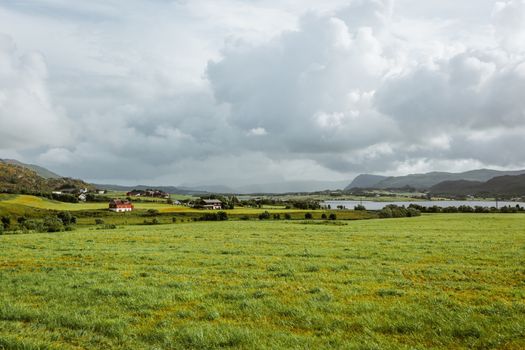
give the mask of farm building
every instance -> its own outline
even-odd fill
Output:
[[[213,210],[217,210],[222,209],[222,202],[219,200],[214,199],[210,199],[208,200],[204,199],[203,202],[204,203],[203,208],[206,209]]]
[[[133,210],[134,208],[133,204],[130,201],[114,199],[109,202],[109,209],[110,211],[121,212],[128,212]]]

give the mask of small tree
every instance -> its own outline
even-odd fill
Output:
[[[105,223],[103,219],[99,218],[96,218],[95,220],[95,224],[98,225],[103,225]]]
[[[11,221],[10,217],[5,216],[1,218],[2,225],[5,230],[9,229],[11,222]]]
[[[72,224],[76,224],[76,217],[72,215],[71,214],[71,213],[67,211],[62,211],[64,212],[60,212],[57,216],[62,222],[64,226],[68,226]]]
[[[336,220],[337,218],[336,214],[334,213],[332,213],[329,215],[329,219],[332,220]]]
[[[321,216],[321,219],[326,220],[327,218],[327,216],[324,212]]]
[[[62,220],[55,216],[51,216],[53,217],[46,217],[44,220],[44,227],[45,231],[50,232],[59,232],[64,230],[64,226]]]
[[[305,219],[310,220],[314,217],[313,216],[311,213],[305,213]]]
[[[291,220],[292,218],[290,214],[289,213],[285,213],[284,217],[286,221],[287,220]]]
[[[222,211],[218,211],[220,212],[217,212],[217,217],[218,221],[226,221],[228,220],[228,216],[226,212]]]
[[[273,215],[273,219],[276,220],[280,220],[281,219],[280,214],[277,213]]]
[[[359,211],[366,211],[366,207],[361,204],[357,205],[354,208],[354,210]]]
[[[259,215],[259,220],[267,220],[271,218],[269,217],[271,217],[269,212],[267,211],[264,212]]]

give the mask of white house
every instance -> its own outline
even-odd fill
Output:
[[[204,203],[203,208],[211,210],[218,210],[222,209],[222,202],[219,200],[214,199],[210,199],[208,200],[204,199],[203,201]]]

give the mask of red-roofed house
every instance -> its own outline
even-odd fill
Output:
[[[132,203],[126,200],[125,200],[114,199],[109,202],[109,209],[110,211],[121,212],[127,212],[131,211],[135,208],[134,207]]]

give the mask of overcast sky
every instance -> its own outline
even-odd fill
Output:
[[[294,180],[349,180],[358,173],[399,174],[437,170],[458,171],[482,167],[503,168],[525,168],[525,0],[326,0],[101,0],[81,1],[59,0],[0,0],[0,158],[13,158],[42,165],[63,174],[93,181],[129,184],[215,184],[236,185]]]

